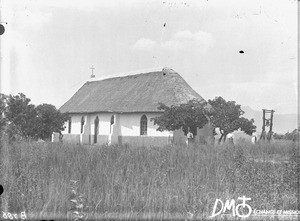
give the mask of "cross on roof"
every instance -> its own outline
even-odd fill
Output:
[[[92,72],[91,78],[94,78],[95,77],[94,73],[94,69],[95,69],[92,64],[92,67],[89,68],[93,71]]]

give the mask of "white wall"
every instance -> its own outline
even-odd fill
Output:
[[[123,113],[125,114],[120,114],[119,119],[120,131],[120,135],[125,136],[140,136],[140,120],[142,116],[144,113]],[[172,136],[173,132],[164,131],[164,132],[157,131],[155,130],[159,127],[156,125],[154,125],[154,121],[150,119],[153,118],[157,116],[161,113],[145,113],[145,114],[147,118],[147,136]]]
[[[84,130],[83,134],[94,135],[95,123],[94,123],[97,115],[99,119],[99,135],[109,135],[120,136],[118,135],[127,136],[140,136],[140,120],[143,114],[144,113],[125,113],[121,114],[105,113],[100,113],[98,114],[77,114],[71,115],[72,121],[72,127],[71,134],[80,134],[81,124],[81,117],[84,116],[85,120]],[[160,115],[160,113],[145,113],[147,120],[147,136],[173,136],[173,132],[166,131],[162,132],[155,130],[159,127],[156,125],[154,125],[154,121],[150,119]],[[112,126],[112,130],[110,132],[110,121],[113,114],[115,117],[115,122]],[[68,122],[64,122],[66,127],[62,134],[68,134]]]
[[[85,115],[71,115],[72,121],[71,130],[71,134],[80,134],[81,124],[81,117]],[[64,125],[66,126],[65,130],[61,132],[64,134],[68,134],[69,127],[68,129],[68,127],[69,123],[67,120]]]
[[[94,135],[95,129],[95,120],[98,115],[99,121],[99,135],[109,135],[110,133],[110,124],[111,116],[114,114],[110,113],[100,113],[98,114],[93,114],[89,115],[90,121],[90,134],[93,135]]]

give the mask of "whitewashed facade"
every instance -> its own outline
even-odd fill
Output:
[[[164,69],[158,71],[143,73],[127,76],[117,77],[95,81],[89,81],[82,86],[60,109],[61,112],[68,113],[70,119],[65,125],[66,129],[62,132],[63,136],[63,142],[67,142],[81,144],[97,145],[106,144],[126,144],[142,146],[161,146],[173,143],[186,144],[186,137],[181,130],[175,131],[157,131],[158,125],[154,125],[153,118],[162,114],[162,111],[158,110],[159,103],[163,103],[168,106],[173,105],[179,105],[193,99],[205,102],[205,100],[198,94],[183,80],[179,74],[171,69]],[[212,136],[212,130],[208,125],[198,131],[195,140],[201,143],[209,142],[208,138]],[[53,141],[58,140],[54,137]]]
[[[132,143],[140,145],[161,144],[168,144],[173,142],[173,131],[165,131],[161,132],[156,130],[158,126],[154,124],[153,118],[162,113],[144,113],[146,114],[138,113],[125,113],[121,114],[105,113],[100,113],[98,114],[71,114],[69,121],[65,123],[65,130],[62,132],[64,141],[82,144],[103,144]],[[146,134],[141,134],[141,119],[143,115],[147,117],[147,125]],[[158,142],[151,140],[154,136]],[[97,116],[99,121],[97,130]]]

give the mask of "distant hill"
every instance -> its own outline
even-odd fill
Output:
[[[274,114],[273,125],[273,130],[275,133],[284,134],[287,132],[291,132],[295,129],[297,128],[297,115],[295,114],[279,114],[275,112]],[[253,110],[251,107],[247,106],[242,106],[241,109],[246,113],[242,116],[249,119],[253,118],[255,122],[254,123],[257,127],[257,132],[261,133],[262,129],[262,117],[263,113],[262,110],[260,111]]]

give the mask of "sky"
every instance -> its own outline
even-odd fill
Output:
[[[95,68],[94,73],[97,77],[111,76],[115,74],[160,67],[169,67],[179,73],[194,90],[207,100],[220,96],[227,100],[233,100],[244,106],[250,106],[253,110],[274,109],[278,114],[297,113],[297,86],[297,0],[291,0],[161,0],[86,0],[82,1],[74,0],[0,0],[1,12],[0,22],[5,26],[5,33],[0,37],[1,45],[1,65],[0,92],[6,94],[24,93],[35,105],[49,103],[59,107],[63,104],[90,78],[92,64]]]

